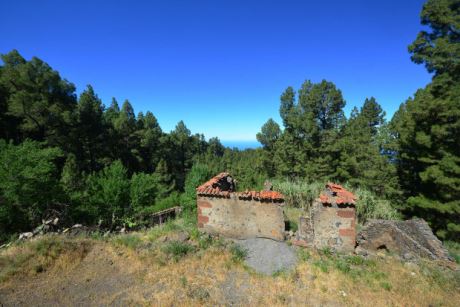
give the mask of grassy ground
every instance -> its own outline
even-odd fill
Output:
[[[335,255],[326,249],[318,252],[312,250],[298,249],[299,263],[295,270],[290,272],[278,272],[272,276],[263,276],[246,269],[243,262],[244,252],[224,240],[213,239],[199,234],[191,221],[181,219],[147,231],[111,237],[71,238],[56,236],[41,238],[0,251],[0,305],[93,305],[97,304],[146,305],[203,305],[314,305],[327,304],[367,306],[371,301],[374,306],[402,305],[406,306],[455,306],[460,299],[460,274],[431,262],[421,262],[417,264],[405,264],[385,254],[370,260],[355,256]]]

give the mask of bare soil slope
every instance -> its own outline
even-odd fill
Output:
[[[109,239],[67,238],[57,236],[39,239],[0,251],[0,306],[89,306],[112,305],[118,306],[147,305],[175,306],[180,305],[258,305],[274,306],[289,305],[297,306],[314,305],[355,305],[368,306],[370,301],[376,306],[400,305],[421,306],[434,305],[455,306],[460,299],[460,278],[457,272],[434,265],[422,263],[407,265],[387,255],[375,260],[367,260],[354,256],[333,255],[327,251],[318,252],[299,250],[299,263],[293,271],[279,272],[273,276],[260,275],[247,268],[241,260],[242,254],[222,241],[201,237],[191,230],[190,237],[177,234],[178,228],[174,226],[172,231],[158,230],[143,233],[131,234]]]

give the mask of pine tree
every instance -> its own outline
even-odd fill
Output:
[[[280,127],[274,120],[270,118],[261,128],[261,132],[257,133],[256,137],[258,141],[262,144],[264,149],[262,153],[262,158],[265,170],[266,170],[269,177],[273,177],[276,173],[275,169],[275,165],[273,161],[274,155],[275,146],[276,142],[280,139],[281,135],[281,131]]]
[[[169,196],[174,189],[175,185],[174,179],[169,170],[166,161],[163,159],[161,159],[156,167],[155,172],[153,173],[156,183],[156,199],[159,200],[163,199]]]
[[[103,162],[103,158],[107,150],[106,142],[107,131],[103,119],[103,113],[104,107],[91,85],[88,85],[86,90],[80,95],[76,112],[76,128],[73,132],[73,139],[78,141],[77,142],[76,156],[81,169],[88,172],[92,172],[101,169]]]
[[[76,106],[75,86],[67,81],[62,79],[57,71],[53,70],[48,64],[35,57],[27,62],[15,49],[9,53],[1,56],[4,64],[1,70],[0,81],[0,91],[4,92],[4,96],[1,100],[6,100],[7,111],[3,115],[13,126],[7,127],[7,133],[10,138],[18,138],[22,140],[29,138],[39,141],[46,141],[51,146],[59,146],[64,149],[69,141],[68,137],[71,121],[71,115]]]
[[[114,125],[118,135],[119,156],[125,166],[131,171],[138,171],[140,168],[141,158],[139,150],[139,138],[137,132],[137,124],[135,115],[134,110],[132,106],[128,100],[125,100],[122,106],[121,110],[117,119],[115,120]]]
[[[425,88],[418,90],[414,96],[401,106],[392,121],[393,133],[397,138],[397,161],[399,178],[408,200],[407,214],[426,218],[441,238],[460,240],[460,234],[460,118],[460,35],[458,31],[460,27],[460,6],[457,0],[428,0],[424,6],[421,14],[422,24],[431,27],[431,32],[421,31],[414,42],[409,47],[414,63],[425,64],[429,72],[434,72],[432,83]]]
[[[391,197],[396,196],[398,190],[396,174],[396,170],[393,164],[391,164],[387,156],[383,154],[381,135],[379,134],[380,128],[385,126],[384,113],[380,105],[376,101],[373,97],[366,99],[360,111],[355,107],[346,125],[344,126],[340,141],[341,151],[340,164],[337,171],[337,179],[342,182],[348,182],[357,187],[364,187],[380,196],[384,196]]]
[[[280,113],[285,129],[279,141],[275,146],[274,161],[279,175],[298,176],[313,180],[321,178],[330,178],[335,176],[341,150],[337,144],[340,129],[344,123],[345,118],[342,110],[345,104],[341,91],[337,89],[333,83],[324,80],[316,85],[310,81],[304,82],[298,92],[296,102],[294,89],[288,87],[281,97]]]

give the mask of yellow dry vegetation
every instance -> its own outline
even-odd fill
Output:
[[[372,260],[364,260],[356,256],[336,256],[327,251],[301,251],[299,263],[293,272],[279,272],[273,276],[266,276],[255,273],[235,257],[223,241],[205,242],[196,234],[191,236],[191,241],[178,244],[168,249],[164,247],[171,243],[161,237],[169,232],[167,230],[154,234],[147,232],[131,234],[127,237],[110,239],[68,238],[54,236],[15,246],[0,252],[0,303],[7,305],[44,305],[48,304],[69,305],[95,305],[104,304],[176,306],[229,305],[271,306],[340,305],[367,306],[457,306],[460,301],[460,273],[429,262],[422,262],[416,265],[408,265],[388,255],[383,255]],[[172,226],[170,233],[179,231]]]

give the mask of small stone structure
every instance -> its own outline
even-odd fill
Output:
[[[405,221],[377,220],[370,220],[358,234],[359,253],[370,253],[382,250],[397,254],[406,260],[410,260],[414,258],[427,258],[435,260],[449,260],[449,255],[447,250],[443,247],[442,243],[433,233],[427,222],[422,219],[414,219]]]
[[[356,210],[355,206],[356,198],[352,193],[346,190],[342,186],[332,183],[328,183],[324,192],[313,203],[308,216],[300,218],[299,225],[299,230],[293,244],[308,247],[323,248],[327,247],[339,252],[353,252],[356,244]]]
[[[197,193],[198,227],[201,231],[211,234],[219,234],[228,237],[238,239],[245,239],[258,237],[272,239],[280,241],[284,241],[285,226],[283,210],[284,200],[283,195],[274,191],[263,191],[259,192],[253,191],[239,192],[235,192],[235,182],[231,176],[227,173],[220,173],[196,189]]]

